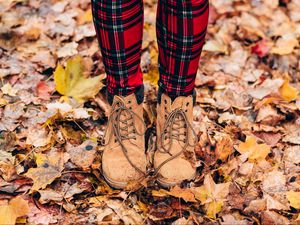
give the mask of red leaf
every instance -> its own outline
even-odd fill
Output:
[[[36,89],[36,93],[39,98],[45,100],[50,100],[51,93],[53,92],[53,88],[51,88],[45,81],[41,81],[37,84]]]
[[[254,54],[258,55],[259,57],[263,57],[267,55],[269,53],[270,49],[270,48],[267,44],[265,40],[262,40],[258,42],[253,46],[252,45],[251,52]]]

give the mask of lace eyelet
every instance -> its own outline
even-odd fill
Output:
[[[129,105],[131,102],[131,100],[129,100],[128,103]]]
[[[184,111],[187,112],[187,109]]]
[[[186,105],[187,107],[189,104],[189,102],[187,102]]]
[[[166,99],[164,100],[165,104],[167,104],[167,100]]]

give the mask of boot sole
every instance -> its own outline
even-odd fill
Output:
[[[110,186],[116,189],[123,189],[127,186],[127,182],[123,182],[115,181],[107,177],[103,171],[103,176],[107,182]]]
[[[157,181],[161,186],[165,188],[169,188],[174,186],[180,184],[183,180],[175,182],[169,182],[163,179],[159,179],[158,177]],[[190,178],[184,180],[190,180],[188,181],[194,180],[196,176],[196,171],[193,176]]]

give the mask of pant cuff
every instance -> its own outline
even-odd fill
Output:
[[[137,102],[137,104],[141,104],[144,100],[144,85],[140,85],[142,86],[137,87],[135,92],[134,92]],[[113,103],[113,101],[115,94],[111,94],[110,92],[106,91],[107,99],[108,102],[111,106]]]

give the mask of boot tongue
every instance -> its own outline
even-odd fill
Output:
[[[178,97],[172,102],[171,107],[172,110],[177,109],[183,108],[182,107],[184,103],[185,97],[181,96],[179,97]]]

